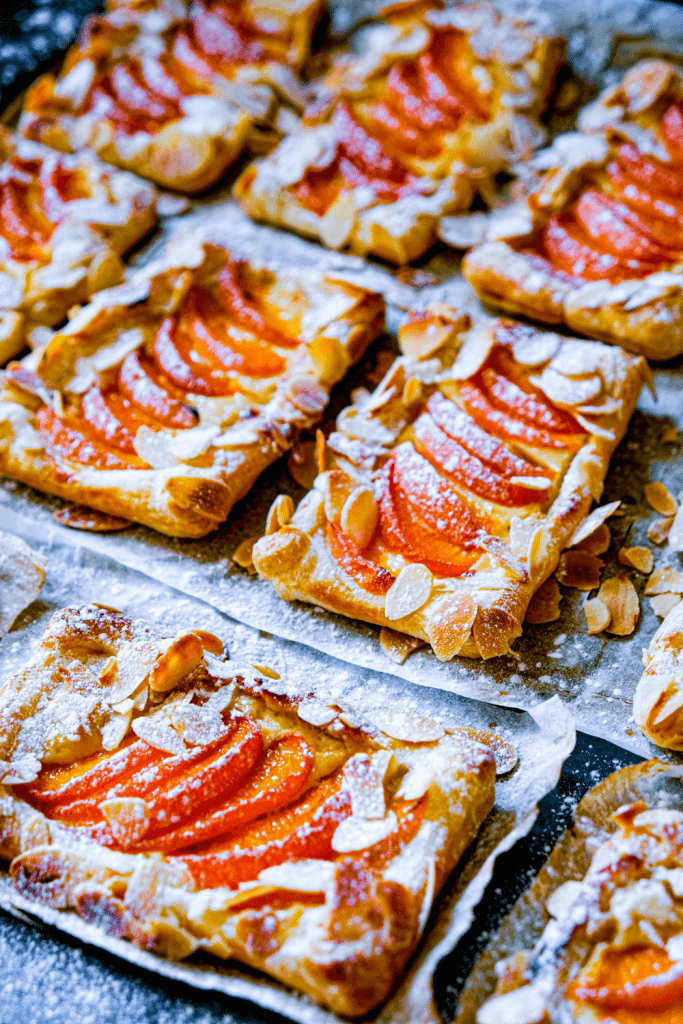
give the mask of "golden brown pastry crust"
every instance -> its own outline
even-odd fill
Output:
[[[258,295],[265,308],[294,327],[291,347],[279,351],[284,369],[267,378],[225,370],[224,378],[234,382],[220,395],[193,394],[191,382],[183,389],[184,408],[190,410],[195,427],[141,426],[134,439],[138,468],[105,468],[73,459],[68,450],[37,430],[37,419],[48,403],[58,417],[62,408],[79,404],[92,387],[107,388],[132,352],[147,358],[165,324],[176,325],[191,287],[209,288],[232,258],[228,251],[191,234],[174,239],[161,259],[140,271],[131,272],[123,286],[97,294],[41,352],[27,357],[38,376],[19,365],[9,369],[0,398],[1,472],[37,488],[112,515],[139,521],[172,536],[201,537],[218,526],[228,515],[234,503],[245,496],[260,473],[292,445],[298,430],[315,424],[326,404],[330,390],[384,327],[384,301],[379,295],[312,271],[271,270],[256,262],[235,264],[244,288]],[[236,329],[247,342],[255,335]]]
[[[490,657],[508,652],[510,642],[520,634],[530,597],[555,569],[561,552],[595,500],[599,499],[611,455],[624,434],[644,380],[644,361],[600,344],[580,342],[501,321],[470,329],[469,318],[439,304],[398,333],[403,348],[413,353],[398,358],[372,396],[362,396],[338,417],[337,431],[329,440],[332,470],[321,474],[288,525],[258,541],[253,550],[254,567],[288,600],[304,600],[342,614],[395,629],[430,642],[438,658],[448,660],[455,655]],[[395,556],[394,546],[385,566],[398,580],[409,569],[409,576],[383,595],[363,589],[330,553],[327,523],[348,524],[354,489],[372,490],[381,503],[383,466],[396,446],[400,447],[430,397],[437,389],[451,399],[459,384],[477,373],[497,341],[497,332],[510,330],[518,368],[554,402],[559,395],[562,408],[571,412],[587,433],[581,448],[565,458],[543,503],[511,508],[478,497],[457,478],[456,493],[484,524],[481,557],[470,570],[449,578]],[[378,512],[367,495],[362,513],[372,535]],[[394,587],[414,592],[414,598],[390,599]]]
[[[307,993],[345,1016],[361,1016],[387,997],[418,942],[437,894],[494,803],[495,762],[489,748],[457,730],[449,736],[433,722],[409,714],[393,724],[390,714],[380,728],[350,708],[323,704],[304,685],[272,678],[253,666],[220,660],[207,654],[187,672],[176,671],[176,688],[154,698],[149,673],[133,696],[142,710],[133,712],[132,729],[151,738],[150,723],[165,716],[166,728],[184,748],[183,708],[209,714],[248,715],[262,733],[265,747],[283,737],[302,735],[315,755],[311,781],[343,772],[340,794],[352,804],[332,837],[331,855],[272,865],[238,888],[201,888],[180,859],[161,854],[116,852],[48,818],[21,799],[12,785],[35,778],[42,762],[65,764],[102,748],[114,750],[131,724],[131,709],[123,717],[112,707],[111,658],[120,666],[134,645],[180,646],[187,637],[172,637],[112,610],[90,605],[56,612],[32,662],[0,691],[0,755],[5,759],[0,798],[0,856],[8,861],[15,885],[24,897],[77,913],[106,932],[167,957],[181,959],[199,949],[247,963]],[[394,810],[402,800],[419,800],[423,815],[419,829],[384,859],[372,861],[378,835],[391,833]],[[51,712],[71,700],[70,732],[55,730],[46,747],[44,726]],[[214,646],[216,639],[200,633],[204,646]]]
[[[15,135],[0,126],[0,161],[3,165],[0,192],[6,197],[7,209],[25,228],[26,236],[22,238],[16,223],[0,224],[0,363],[4,363],[25,347],[27,333],[35,324],[51,326],[64,319],[72,305],[84,303],[97,291],[121,282],[123,269],[120,257],[150,231],[157,221],[155,203],[159,195],[153,186],[129,174],[106,166],[85,149],[69,156]],[[44,234],[44,241],[35,239],[36,229]],[[37,217],[39,228],[30,220]]]
[[[578,1019],[584,1024],[623,1019],[618,1008],[571,1000],[564,994],[567,984],[577,978],[585,984],[595,966],[619,949],[654,947],[664,956],[667,939],[680,935],[682,922],[676,877],[680,869],[680,835],[683,822],[680,770],[655,759],[619,770],[588,792],[578,806],[573,826],[558,843],[532,888],[522,896],[496,934],[492,945],[478,958],[461,998],[456,1024],[499,1024],[514,1020],[516,1024],[561,1024]],[[659,1004],[658,1017],[665,1021],[673,1007]],[[637,1021],[641,1014],[625,1012],[624,1020]],[[664,940],[654,938],[657,930],[664,931]],[[642,1020],[657,1019],[644,1014]]]
[[[463,273],[483,299],[502,309],[550,324],[563,324],[582,335],[614,343],[655,360],[670,359],[683,351],[683,336],[679,327],[683,316],[683,264],[678,260],[649,275],[613,284],[606,280],[586,281],[560,273],[549,273],[524,251],[551,219],[569,208],[583,188],[602,178],[620,143],[633,142],[643,153],[670,160],[658,137],[658,120],[666,104],[683,97],[683,79],[680,69],[662,60],[642,61],[626,74],[620,84],[607,90],[581,113],[578,123],[580,131],[559,137],[547,152],[539,154],[535,169],[546,171],[526,205],[516,209],[515,215],[492,224],[484,242],[465,255]]]
[[[88,145],[104,160],[183,193],[197,194],[218,181],[252,142],[261,151],[282,137],[277,115],[282,103],[292,108],[283,120],[288,124],[304,104],[303,88],[295,73],[306,58],[313,32],[323,10],[323,0],[297,0],[293,3],[261,3],[244,0],[223,4],[211,0],[193,5],[165,0],[149,11],[144,4],[112,3],[104,15],[90,17],[58,76],[44,74],[28,90],[19,126],[25,136],[68,152]],[[263,18],[271,30],[282,31],[283,43],[273,54],[261,46],[257,27]],[[238,31],[222,24],[219,9],[234,12],[238,7],[239,53],[232,53]]]
[[[334,248],[348,247],[355,253],[378,256],[398,265],[418,258],[436,242],[436,225],[443,214],[468,209],[477,191],[488,196],[496,172],[529,155],[544,138],[538,116],[545,107],[564,50],[561,39],[544,36],[527,23],[502,16],[487,2],[440,9],[440,5],[394,5],[371,34],[364,36],[362,57],[339,57],[327,76],[317,84],[317,100],[307,108],[302,128],[285,139],[270,156],[244,170],[234,190],[245,211],[254,218],[290,228]],[[462,40],[458,58],[463,91],[475,87],[487,108],[487,118],[468,109],[455,128],[433,127],[429,153],[413,146],[410,125],[390,128],[376,140],[379,123],[372,111],[384,98],[393,75],[417,68],[432,46],[448,36]],[[309,171],[322,171],[332,164],[344,132],[345,110],[369,129],[371,139],[365,149],[386,147],[389,159],[397,159],[415,180],[397,198],[381,200],[370,174],[369,184],[362,184],[363,172],[358,174],[358,188],[343,182],[333,203],[322,213],[300,199],[295,189]]]

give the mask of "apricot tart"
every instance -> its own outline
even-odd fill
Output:
[[[200,537],[217,527],[265,468],[291,447],[299,428],[312,426],[328,402],[329,391],[384,327],[384,301],[379,295],[312,271],[276,270],[235,258],[229,251],[190,234],[177,237],[158,261],[130,274],[123,285],[100,293],[39,351],[7,368],[0,393],[0,469],[6,475],[110,515],[136,520],[173,536]]]
[[[84,150],[68,156],[13,134],[0,126],[0,353],[0,364],[17,354],[26,344],[26,337],[32,326],[59,324],[73,304],[86,302],[94,292],[121,282],[123,271],[120,256],[137,242],[156,224],[156,189],[131,174],[112,169]]]
[[[643,651],[645,669],[636,689],[633,706],[634,720],[648,738],[661,747],[683,751],[683,603],[677,603],[666,616],[652,638],[647,650]],[[658,571],[677,577],[674,584],[680,590],[683,583],[683,576],[672,568]]]
[[[251,141],[267,138],[279,125],[289,125],[305,102],[302,86],[293,69],[298,69],[308,54],[311,36],[322,11],[323,0],[260,3],[255,0],[199,0],[191,5],[164,0],[158,4],[112,2],[104,15],[89,18],[77,43],[70,50],[59,75],[44,74],[28,89],[19,129],[28,137],[67,152],[88,145],[103,159],[184,193],[196,194],[219,180]]]
[[[317,700],[307,686],[272,677],[273,671],[222,659],[222,642],[201,630],[173,636],[110,609],[92,605],[56,611],[32,661],[0,690],[0,758],[0,853],[21,896],[79,914],[109,934],[177,960],[199,949],[255,966],[348,1016],[362,1016],[387,996],[417,944],[437,894],[494,804],[495,762],[490,748],[458,728],[447,734],[433,722],[414,715],[386,715],[381,729],[356,711]]]
[[[503,231],[469,253],[462,266],[465,275],[482,297],[500,307],[551,324],[564,324],[587,337],[603,339],[654,359],[667,359],[683,352],[683,227],[683,78],[681,70],[661,60],[642,61],[582,112],[578,122],[580,131],[561,136],[534,163],[545,171],[537,188],[530,195],[525,215],[505,218]]]
[[[421,256],[436,240],[435,227],[442,213],[468,209],[476,192],[488,195],[494,173],[531,154],[544,138],[538,116],[545,107],[564,50],[561,39],[544,36],[531,25],[500,14],[487,2],[441,8],[440,4],[393,4],[373,31],[364,35],[362,57],[341,57],[317,89],[317,98],[306,110],[301,129],[288,136],[270,156],[246,169],[235,186],[236,195],[250,217],[289,227],[334,248],[349,246],[353,252],[374,255],[400,265]]]
[[[563,1024],[574,1020],[586,1024],[677,1024],[683,1017],[683,800],[679,770],[655,760],[620,770],[589,792],[579,805],[573,828],[559,843],[531,891],[524,895],[475,969],[464,996],[456,1024]],[[494,994],[480,1006],[481,996],[494,982],[494,970],[497,981]],[[528,948],[529,939],[541,932],[533,949]]]
[[[469,318],[440,303],[410,317],[398,333],[402,352],[373,394],[363,393],[339,417],[318,477],[289,524],[255,543],[253,565],[287,600],[301,599],[356,618],[386,626],[429,642],[438,658],[447,660],[457,654],[487,658],[508,652],[510,641],[520,635],[530,597],[553,571],[564,547],[601,493],[609,459],[625,431],[644,379],[645,361],[608,346],[571,340],[510,321],[488,322],[472,327]]]

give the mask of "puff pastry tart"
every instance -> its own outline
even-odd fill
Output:
[[[340,613],[392,628],[431,643],[437,657],[446,661],[455,655],[491,657],[509,652],[509,642],[520,634],[529,599],[555,568],[559,555],[601,491],[611,454],[625,431],[643,382],[644,361],[607,346],[569,340],[510,321],[495,321],[471,329],[469,318],[441,304],[411,316],[398,333],[402,352],[372,396],[366,393],[342,413],[329,440],[330,460],[288,525],[258,541],[253,550],[254,567],[287,599],[302,599]]]
[[[164,956],[181,959],[198,949],[243,961],[311,995],[346,1016],[362,1016],[388,995],[419,940],[433,901],[494,803],[495,761],[490,748],[463,729],[447,734],[431,720],[386,712],[381,728],[349,708],[316,701],[306,686],[267,676],[259,667],[220,660],[218,638],[199,631],[173,636],[92,604],[55,613],[35,658],[0,691],[0,755],[5,759],[0,798],[0,856],[8,861],[16,889],[26,898],[76,912],[106,932]]]
[[[131,274],[122,286],[99,293],[39,353],[8,367],[0,397],[0,468],[3,473],[43,490],[115,516],[136,520],[172,536],[203,537],[226,518],[234,503],[246,494],[259,474],[292,445],[298,428],[309,427],[318,419],[328,400],[329,391],[384,327],[384,301],[379,295],[311,271],[274,270],[235,258],[225,249],[191,235],[178,237],[159,261]]]
[[[141,239],[156,224],[156,188],[128,173],[112,169],[84,150],[69,156],[14,135],[0,126],[0,349],[0,364],[25,347],[27,331],[36,324],[53,325],[64,319],[70,306],[87,301],[94,292],[121,282],[123,271],[120,255]]]
[[[487,192],[495,172],[530,154],[544,137],[537,115],[544,109],[564,49],[561,39],[546,37],[529,24],[499,14],[489,3],[479,3],[448,7],[412,3],[394,5],[375,29],[363,37],[364,56],[340,59],[318,89],[318,97],[307,110],[300,130],[287,137],[270,156],[246,169],[235,186],[236,195],[249,215],[319,239],[332,248],[350,247],[355,253],[375,255],[398,265],[420,257],[436,240],[435,227],[442,213],[468,209],[476,192]]]
[[[199,0],[191,5],[164,0],[157,5],[113,3],[105,15],[88,19],[79,40],[69,52],[60,75],[44,74],[28,91],[19,128],[28,137],[67,152],[87,145],[103,159],[189,195],[204,190],[221,178],[254,136],[276,127],[281,100],[300,111],[305,98],[295,71],[307,56],[310,39],[323,7],[322,0],[297,0],[293,3],[260,4],[257,0]]]
[[[644,654],[645,670],[638,684],[634,699],[634,720],[648,738],[661,747],[683,751],[683,604],[678,604],[668,614],[657,630]]]
[[[655,359],[667,359],[683,352],[683,279],[683,79],[680,69],[658,59],[639,63],[579,116],[579,132],[561,136],[534,163],[546,171],[520,216],[505,217],[499,232],[466,256],[462,270],[481,296],[499,306],[550,324],[564,324],[581,334],[612,342]]]
[[[557,846],[534,887],[521,900],[495,940],[497,951],[511,953],[494,967],[498,980],[494,995],[473,1012],[482,979],[477,967],[457,1024],[541,1024],[677,1024],[683,1013],[683,799],[678,770],[656,760],[618,771],[589,793],[579,805],[573,829]],[[518,947],[543,923],[547,923],[532,951]],[[490,953],[486,958],[486,974],[490,976]]]

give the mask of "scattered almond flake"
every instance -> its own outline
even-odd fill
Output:
[[[640,611],[638,595],[631,581],[624,574],[607,579],[603,582],[598,593],[598,597],[608,608],[610,615],[610,621],[605,628],[607,632],[622,636],[629,635],[634,631]]]
[[[193,633],[189,633],[172,640],[162,641],[160,653],[149,675],[149,684],[152,690],[158,693],[166,693],[177,685],[197,668],[203,657],[204,650],[200,639]]]
[[[382,650],[391,660],[397,664],[403,664],[411,653],[424,646],[426,642],[424,640],[401,633],[388,627],[382,627],[380,631],[379,639]]]
[[[35,600],[44,582],[47,561],[44,556],[35,552],[20,538],[10,533],[0,531],[0,575],[1,587],[0,610],[0,637],[5,635],[21,612]]]
[[[352,813],[354,817],[370,820],[384,818],[386,813],[386,796],[384,788],[385,779],[393,759],[391,751],[382,751],[375,752],[371,757],[363,753],[356,754],[347,761],[343,769],[344,786],[351,796]]]
[[[645,574],[651,573],[654,566],[654,560],[653,555],[650,549],[642,546],[635,546],[630,548],[621,548],[618,553],[618,560],[621,564],[632,567]]]
[[[596,556],[583,551],[568,550],[561,556],[556,572],[557,580],[566,586],[586,591],[593,590],[599,586],[601,572],[604,564],[602,560]]]
[[[505,774],[512,770],[519,763],[519,757],[514,745],[501,737],[498,733],[466,727],[457,727],[445,730],[452,735],[464,735],[488,747],[493,753],[496,763],[496,772],[498,776]]]
[[[218,708],[212,706],[191,704],[180,702],[168,708],[167,713],[171,723],[179,735],[191,746],[205,746],[218,740],[225,731],[225,726]]]
[[[143,799],[132,797],[116,797],[100,802],[99,808],[107,821],[117,842],[124,848],[128,848],[143,838],[150,826],[151,822],[150,807]]]
[[[216,657],[224,654],[224,643],[220,638],[211,633],[201,630],[194,629],[189,631],[198,637],[205,652],[207,652]]]
[[[180,736],[171,726],[167,718],[157,714],[133,720],[131,727],[133,732],[141,739],[158,749],[177,755],[185,753],[187,749],[185,744]]]
[[[132,714],[133,702],[127,699],[124,703],[130,705],[124,710],[119,710],[121,705],[116,709],[116,713],[106,722],[100,728],[103,749],[109,751],[115,750],[119,747],[126,735],[130,726]]]
[[[359,486],[352,491],[347,498],[342,508],[340,520],[341,529],[351,538],[361,551],[365,549],[371,541],[377,527],[379,511],[372,488],[368,486]]]
[[[657,520],[649,525],[647,529],[647,536],[650,541],[656,544],[662,544],[667,540],[674,517],[669,517]]]
[[[254,663],[252,666],[255,670],[268,678],[277,680],[281,678],[280,674],[273,669],[268,666],[258,664]]]
[[[651,507],[662,515],[667,517],[675,515],[678,508],[678,503],[665,485],[658,481],[647,483],[644,489],[645,499]]]
[[[609,624],[611,615],[609,609],[599,597],[584,601],[583,608],[587,621],[589,635],[593,635],[599,633]]]
[[[132,521],[124,518],[116,517],[82,505],[73,505],[53,512],[54,519],[61,525],[74,529],[99,533],[117,532],[127,529],[133,525]]]
[[[433,580],[431,571],[424,565],[417,563],[412,563],[402,568],[396,580],[387,593],[385,601],[385,617],[391,620],[399,620],[412,614],[421,608],[427,601],[431,595]]]
[[[567,545],[567,548],[572,548],[588,537],[602,524],[612,515],[617,511],[621,503],[619,500],[594,509],[579,526],[578,526]]]
[[[399,327],[398,336],[399,344],[402,352],[411,359],[420,361],[427,358],[454,336],[455,330],[453,323],[443,323],[435,316],[429,320],[408,321]]]
[[[424,394],[422,382],[412,375],[407,381],[403,389],[402,396],[402,402],[405,407],[409,409],[421,405],[424,399]]]
[[[394,811],[389,811],[385,818],[372,820],[350,816],[340,823],[332,837],[331,846],[337,853],[347,853],[368,848],[388,837],[397,827],[398,823]]]
[[[330,724],[337,716],[337,711],[320,701],[314,700],[307,700],[300,703],[297,709],[298,716],[304,721],[312,725],[320,727]]]
[[[661,438],[661,443],[680,443],[680,432],[675,428],[668,428],[664,433]]]
[[[290,521],[294,512],[294,506],[292,498],[288,495],[281,494],[276,497],[271,506],[268,513],[266,523],[266,535],[271,535],[275,533],[282,527],[286,526]]]
[[[259,880],[273,887],[305,892],[324,892],[333,880],[337,869],[333,862],[318,860],[300,860],[296,862],[287,862],[264,869],[259,875]]]
[[[676,593],[683,594],[683,573],[673,568],[665,566],[654,571],[647,582],[644,592],[647,596],[668,593]]]
[[[540,624],[555,621],[560,617],[560,610],[559,606],[561,595],[557,581],[554,576],[550,576],[535,593],[532,597],[526,612],[525,621],[531,624]]]
[[[261,539],[261,535],[256,535],[242,542],[234,552],[231,559],[238,565],[243,568],[248,569],[253,566],[253,557],[252,559],[253,548],[257,541]]]
[[[443,728],[432,719],[421,716],[416,709],[403,709],[377,708],[369,712],[369,718],[382,732],[394,739],[416,743],[431,743],[441,738],[445,733]]]
[[[602,523],[594,532],[574,546],[576,550],[585,552],[594,555],[602,555],[608,550],[611,542],[611,533],[609,528],[606,523]]]
[[[158,641],[146,642],[137,640],[129,642],[124,642],[115,657],[111,658],[104,667],[100,675],[101,686],[110,687],[106,699],[112,704],[116,704],[135,693],[148,676],[160,653],[160,646]]]
[[[668,536],[668,545],[671,550],[678,552],[683,551],[683,504],[678,509],[671,524]]]
[[[665,618],[673,608],[681,602],[681,594],[665,593],[656,595],[650,598],[650,605],[657,616],[661,618]]]
[[[318,471],[315,455],[315,441],[305,441],[297,444],[293,447],[288,456],[287,463],[288,470],[294,481],[306,490],[310,490]]]

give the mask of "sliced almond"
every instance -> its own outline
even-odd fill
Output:
[[[99,808],[107,821],[117,842],[125,849],[133,845],[141,839],[149,829],[151,822],[150,806],[143,800],[135,797],[117,797],[103,801],[99,804]]]
[[[323,244],[332,249],[340,249],[347,243],[353,232],[356,219],[356,208],[352,192],[341,191],[321,219],[319,225],[319,232]]]
[[[323,493],[325,514],[328,522],[339,523],[343,509],[348,498],[354,489],[354,481],[345,473],[338,470],[329,470],[315,483],[318,490],[318,483],[324,482]]]
[[[478,608],[477,602],[471,593],[455,594],[449,598],[448,603],[440,608],[438,613],[431,622],[428,632],[430,642],[437,657],[441,660],[446,661],[459,654],[461,650],[471,637],[472,631]]]
[[[681,439],[681,436],[679,432],[676,428],[668,428],[663,434],[661,438],[662,443],[679,443]]]
[[[191,631],[194,635],[198,637],[204,650],[217,657],[224,653],[224,645],[222,640],[216,636],[205,631],[196,629]]]
[[[589,635],[593,635],[602,631],[609,624],[611,616],[609,609],[599,597],[584,601],[583,608],[587,621]]]
[[[650,605],[657,616],[661,618],[665,618],[673,608],[677,606],[681,601],[681,595],[673,593],[665,593],[654,596],[650,598]]]
[[[383,651],[395,664],[403,664],[412,652],[425,645],[425,641],[421,639],[407,635],[386,627],[382,627],[380,631],[379,641]]]
[[[609,528],[606,523],[602,523],[594,532],[574,546],[576,551],[582,551],[594,555],[603,555],[608,549],[611,542],[611,533]]]
[[[116,532],[127,529],[133,525],[131,520],[113,516],[81,505],[70,505],[65,508],[55,511],[53,515],[56,521],[63,525],[72,529],[101,533]]]
[[[385,601],[385,616],[391,620],[397,620],[407,617],[415,612],[425,604],[431,595],[433,580],[431,571],[425,566],[418,563],[403,566],[395,582],[388,591]]]
[[[177,755],[187,753],[187,748],[183,740],[165,717],[161,718],[158,714],[134,719],[131,726],[133,732],[141,739],[156,748]]]
[[[149,642],[128,642],[123,644],[115,657],[110,659],[104,667],[100,675],[101,685],[111,687],[106,699],[112,704],[116,704],[134,694],[147,678],[160,652],[160,641]]]
[[[608,632],[622,636],[629,635],[634,631],[640,611],[638,595],[631,581],[625,575],[619,575],[603,581],[597,596],[606,606],[610,613],[610,622],[605,628]]]
[[[654,571],[647,582],[644,592],[647,596],[668,593],[676,593],[683,594],[683,575],[680,571],[670,567],[663,567]]]
[[[271,535],[275,533],[282,527],[286,526],[291,520],[294,510],[294,506],[292,498],[288,495],[280,494],[273,502],[268,513],[266,523],[266,535]]]
[[[244,540],[234,552],[232,556],[232,560],[241,567],[247,569],[253,568],[253,548],[260,538],[260,534]]]
[[[632,567],[645,574],[650,574],[654,566],[654,559],[651,549],[641,546],[635,546],[630,548],[621,548],[618,553],[618,561],[622,564]]]
[[[316,368],[319,379],[326,384],[331,385],[343,378],[349,366],[349,359],[346,351],[337,338],[322,334],[318,334],[308,345],[309,354]]]
[[[325,435],[319,428],[316,431],[315,450],[315,459],[319,473],[325,472],[327,468],[328,457],[328,453]]]
[[[683,504],[678,509],[672,521],[668,537],[668,545],[671,550],[678,552],[683,551]]]
[[[619,500],[594,509],[575,531],[566,547],[571,548],[576,546],[596,531],[598,527],[617,511],[621,503]]]
[[[315,455],[315,441],[305,441],[294,446],[290,452],[287,461],[288,471],[296,483],[307,490],[311,489],[318,471]]]
[[[424,397],[424,392],[422,383],[415,377],[410,377],[403,388],[402,397],[403,404],[406,408],[410,409],[422,404]]]
[[[256,671],[269,678],[277,680],[281,678],[280,674],[273,669],[268,666],[254,663],[253,667]]]
[[[668,489],[663,483],[658,481],[649,483],[644,487],[644,492],[646,500],[651,507],[662,515],[667,517],[675,515],[678,508],[678,503]]]
[[[101,727],[102,745],[104,750],[111,751],[115,750],[119,747],[126,735],[130,726],[132,713],[132,701],[128,701],[122,702],[131,705],[123,710],[120,706],[111,710],[117,712]]]
[[[304,721],[314,726],[321,727],[330,724],[337,716],[337,710],[320,701],[312,699],[304,701],[298,706],[297,711],[298,716]]]
[[[570,378],[550,367],[546,367],[540,377],[531,377],[531,382],[540,388],[553,403],[561,407],[573,407],[580,406],[596,398],[600,393],[603,386],[601,378],[597,375],[584,378]]]
[[[648,538],[651,542],[659,545],[665,543],[669,535],[674,517],[669,517],[657,520],[649,525],[646,532]]]
[[[455,335],[455,328],[453,324],[438,316],[428,316],[424,314],[418,314],[410,317],[408,322],[399,327],[398,335],[399,343],[402,352],[414,360],[422,360],[429,357]]]
[[[153,691],[161,693],[168,692],[197,668],[203,656],[203,647],[199,638],[193,633],[189,633],[174,640],[166,642],[167,646],[159,655],[149,675],[149,685]]]
[[[432,743],[442,738],[445,733],[443,727],[431,718],[423,717],[416,708],[378,708],[369,712],[370,720],[385,734],[400,741],[415,743]]]
[[[377,527],[379,516],[379,511],[372,489],[367,486],[361,486],[354,489],[346,500],[341,511],[340,524],[342,530],[352,539],[359,549],[364,550],[370,543]]]
[[[566,586],[586,591],[594,589],[599,586],[601,572],[604,564],[600,558],[583,551],[570,550],[565,552],[560,559],[556,573],[558,581]]]
[[[561,599],[561,595],[557,581],[554,577],[549,577],[535,593],[532,597],[526,612],[525,621],[531,624],[541,624],[558,620],[560,614],[559,603]]]

